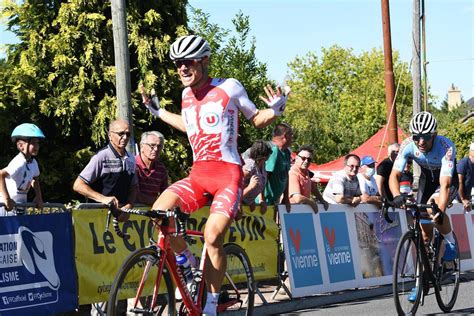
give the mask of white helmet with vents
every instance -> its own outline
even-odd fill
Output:
[[[209,57],[211,53],[210,47],[208,42],[199,36],[195,35],[186,36],[180,37],[171,45],[170,50],[170,58],[174,61],[180,59],[199,59],[207,56]]]
[[[414,115],[410,122],[410,132],[413,134],[431,134],[436,132],[437,130],[437,122],[435,118],[431,113],[423,111],[418,113]]]

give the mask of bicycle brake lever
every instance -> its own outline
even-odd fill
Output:
[[[391,223],[393,223],[393,220],[389,217],[388,212],[388,210],[390,206],[387,200],[388,199],[384,199],[382,203],[382,213],[384,218],[386,222]]]

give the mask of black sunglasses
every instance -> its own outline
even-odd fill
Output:
[[[110,131],[113,133],[117,135],[122,138],[123,136],[130,137],[131,135],[131,133],[129,132],[123,132],[125,131],[120,132]]]
[[[433,138],[434,134],[413,134],[412,137],[413,141],[417,142],[421,140],[419,139],[423,139],[426,142],[430,141]]]
[[[312,162],[310,161],[312,161],[312,158],[310,157],[305,157],[298,155],[298,157],[299,157],[304,161]]]
[[[177,68],[181,68],[184,64],[185,67],[189,67],[193,66],[198,63],[202,59],[185,59],[181,60],[178,60],[174,61],[174,63]]]

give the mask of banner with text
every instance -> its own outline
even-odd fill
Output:
[[[109,231],[105,231],[105,225],[107,210],[103,209],[89,210],[74,210],[73,215],[76,240],[76,264],[78,273],[79,289],[79,304],[84,304],[107,300],[113,280],[125,258],[133,251],[148,245],[150,236],[154,236],[156,241],[156,232],[148,219],[137,215],[132,215],[129,221],[121,224],[122,230],[131,236],[126,241],[116,235],[112,227]],[[273,219],[273,215],[270,210],[263,215],[257,210],[251,212],[245,207],[242,219],[233,223],[226,236],[224,243],[235,243],[241,246],[248,254],[256,279],[267,279],[276,277],[276,268],[278,228]],[[187,229],[203,231],[209,212],[209,208],[205,207],[191,215],[187,223]],[[198,242],[190,247],[195,256],[201,257],[202,241],[198,239]]]
[[[314,214],[308,205],[292,205],[291,213],[287,213],[284,206],[279,206],[279,213],[282,220],[282,229],[285,254],[289,274],[292,293],[295,297],[307,296],[320,293],[337,291],[346,289],[388,284],[392,283],[392,265],[399,239],[407,230],[407,217],[405,211],[397,210],[389,213],[393,223],[387,223],[373,205],[362,204],[355,208],[342,205],[330,205],[329,211],[324,211]],[[474,268],[474,260],[472,256],[474,248],[474,215],[464,213],[461,204],[456,204],[447,211],[459,244],[462,271]]]
[[[0,217],[0,315],[50,315],[75,309],[78,305],[76,280],[74,271],[72,222],[70,213],[56,213],[37,215]]]

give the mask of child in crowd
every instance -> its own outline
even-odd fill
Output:
[[[40,186],[38,179],[40,173],[38,164],[35,158],[38,155],[40,139],[45,139],[43,132],[36,125],[29,123],[23,123],[14,129],[11,136],[12,140],[16,145],[19,152],[4,169],[0,170],[0,202],[4,203],[5,207],[0,207],[0,216],[20,214],[20,210],[13,211],[15,203],[27,203],[27,194],[30,188],[33,187],[35,194],[34,202],[38,208],[42,208],[43,202]]]

